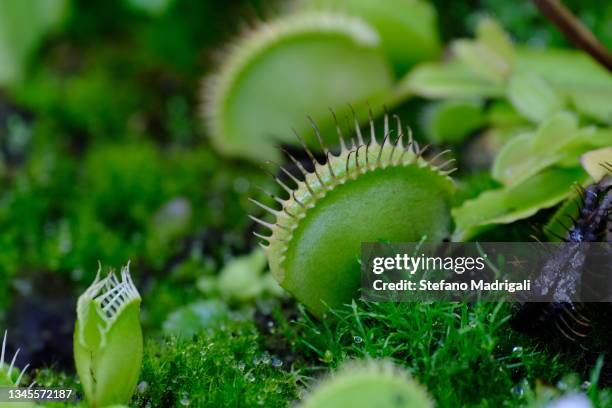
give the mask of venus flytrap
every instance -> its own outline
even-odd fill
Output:
[[[81,380],[87,401],[92,408],[100,408],[115,404],[128,404],[135,389],[141,368],[143,349],[142,333],[139,318],[141,298],[130,277],[129,264],[122,268],[119,279],[112,271],[106,278],[100,278],[100,269],[92,284],[78,300],[77,307],[77,320],[74,333],[74,355],[77,372]]]
[[[450,233],[450,198],[455,189],[449,175],[454,169],[444,169],[455,160],[449,159],[440,165],[434,164],[437,160],[426,160],[423,156],[425,149],[420,149],[413,140],[410,130],[405,133],[397,116],[395,130],[389,127],[389,117],[385,117],[383,136],[377,139],[374,124],[370,122],[370,137],[364,139],[357,121],[354,129],[358,137],[347,145],[339,126],[337,130],[341,148],[338,154],[332,154],[323,142],[316,125],[312,124],[326,156],[325,163],[318,162],[311,151],[304,146],[312,162],[310,171],[292,156],[288,155],[301,174],[300,179],[283,168],[279,169],[296,185],[291,188],[279,178],[275,179],[287,193],[287,198],[271,197],[281,206],[278,210],[253,200],[259,206],[275,217],[270,222],[254,217],[253,219],[271,231],[270,235],[254,234],[268,243],[263,244],[272,273],[281,286],[303,303],[316,316],[321,317],[329,307],[339,307],[357,296],[360,283],[360,267],[358,261],[361,243],[383,240],[402,242],[415,242],[425,237],[428,241],[439,242]]]

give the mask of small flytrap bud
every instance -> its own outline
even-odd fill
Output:
[[[367,360],[348,362],[329,378],[323,381],[305,396],[300,408],[322,408],[345,407],[359,408],[363,407],[396,408],[425,408],[432,407],[433,403],[426,391],[407,374],[404,370],[387,360]]]
[[[92,408],[105,407],[115,404],[125,404],[130,401],[137,383],[141,366],[143,350],[143,340],[139,318],[141,298],[130,277],[129,264],[122,268],[119,279],[112,271],[106,278],[100,279],[100,270],[91,286],[79,297],[77,305],[77,320],[74,333],[74,355],[76,368],[82,384],[87,401]]]

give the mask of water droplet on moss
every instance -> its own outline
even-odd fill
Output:
[[[354,338],[353,339],[356,344],[359,344],[363,342],[363,339],[359,336],[354,336]]]
[[[143,394],[147,391],[148,387],[148,383],[146,381],[142,381],[138,384],[137,389],[138,393]]]
[[[190,401],[187,393],[183,393],[182,397],[180,401],[180,404],[183,406],[189,406],[191,402]]]
[[[522,355],[523,351],[523,347],[521,346],[514,346],[512,350],[512,353],[518,355]]]
[[[522,385],[516,385],[516,386],[512,388],[511,392],[515,395],[520,397],[524,395],[525,391],[525,390]]]

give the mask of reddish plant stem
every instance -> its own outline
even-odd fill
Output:
[[[573,13],[558,0],[533,0],[533,2],[543,15],[553,22],[557,27],[571,43],[587,52],[598,62],[607,69],[612,72],[612,55],[609,51],[591,32]]]

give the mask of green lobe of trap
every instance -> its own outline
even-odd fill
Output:
[[[307,213],[293,232],[291,241],[287,247],[283,264],[285,271],[281,285],[309,308],[315,315],[320,316],[330,307],[339,307],[357,297],[361,280],[359,262],[361,243],[378,241],[411,242],[420,241],[424,236],[429,241],[440,241],[449,234],[450,214],[448,199],[450,192],[449,180],[427,167],[410,166],[390,167],[365,173],[336,187],[317,202]]]

